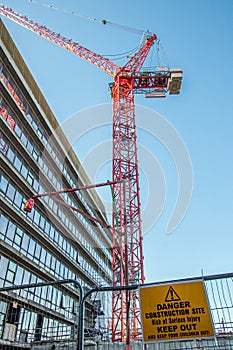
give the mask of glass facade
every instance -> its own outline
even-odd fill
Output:
[[[69,279],[77,281],[84,290],[100,285],[111,285],[111,239],[109,231],[80,213],[64,207],[48,196],[37,200],[31,214],[23,211],[26,200],[35,194],[61,190],[84,185],[85,172],[80,173],[67,155],[62,141],[52,137],[54,131],[52,126],[55,118],[46,104],[46,111],[39,105],[32,90],[28,88],[29,82],[21,72],[27,68],[12,41],[8,43],[3,37],[9,35],[1,22],[1,38],[3,42],[1,50],[0,81],[1,85],[0,108],[1,125],[0,138],[0,153],[2,165],[0,183],[1,199],[0,228],[0,287]],[[0,345],[9,341],[27,344],[36,341],[73,339],[76,335],[77,313],[79,294],[73,283],[61,286],[47,286],[16,290],[8,293],[0,292]],[[72,193],[61,194],[59,199],[95,218],[107,224],[101,201],[87,192],[77,191]],[[89,328],[94,327],[94,320],[92,316],[93,302],[89,297],[85,318]],[[36,93],[44,100],[37,87]],[[13,51],[15,57],[10,57]]]

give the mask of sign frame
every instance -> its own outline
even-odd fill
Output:
[[[197,339],[212,338],[216,337],[211,310],[210,309],[209,302],[203,278],[197,278],[190,281],[181,281],[163,282],[140,286],[139,290],[140,298],[141,319],[142,329],[143,343],[156,343],[160,342],[192,340]]]

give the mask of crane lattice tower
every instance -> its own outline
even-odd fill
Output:
[[[0,4],[0,13],[11,20],[34,32],[102,69],[106,73],[113,77],[114,81],[111,85],[112,107],[112,180],[114,184],[112,189],[113,195],[112,236],[112,262],[113,286],[124,286],[144,283],[144,269],[142,243],[141,209],[139,187],[139,174],[136,139],[136,129],[134,97],[136,93],[141,93],[148,97],[165,97],[166,93],[179,94],[183,72],[179,69],[157,68],[142,73],[141,69],[150,50],[156,39],[156,35],[147,33],[139,49],[122,68],[106,58],[51,30]],[[114,291],[112,302],[112,341],[126,341],[129,345],[131,340],[141,339],[141,327],[138,291]]]

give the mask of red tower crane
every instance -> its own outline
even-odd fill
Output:
[[[180,69],[157,68],[144,72],[140,71],[151,48],[157,38],[155,34],[146,33],[143,43],[140,48],[123,67],[119,66],[102,56],[55,32],[0,4],[0,14],[12,20],[26,28],[86,60],[95,65],[114,78],[114,82],[111,85],[111,94],[113,102],[112,117],[112,133],[113,137],[112,156],[112,167],[113,197],[114,201],[112,223],[112,262],[113,286],[136,284],[144,284],[144,269],[142,245],[142,232],[139,187],[139,177],[136,140],[136,129],[134,99],[135,93],[143,93],[147,97],[165,97],[166,93],[179,94],[181,85],[182,73]],[[112,301],[112,341],[126,341],[129,347],[130,340],[136,340],[141,338],[141,327],[138,296],[137,292],[114,291]],[[101,22],[105,24],[106,20]]]

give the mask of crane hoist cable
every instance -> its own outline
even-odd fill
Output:
[[[156,51],[157,57],[156,57],[158,64],[158,66],[164,66],[169,67],[168,60],[164,49],[162,45],[160,40],[158,39],[156,42]]]
[[[129,51],[117,54],[101,54],[102,56],[107,57],[111,57],[112,61],[114,61],[122,59],[127,58],[131,55],[132,55],[139,49],[139,45],[133,49],[129,50]]]
[[[45,7],[53,9],[57,11],[62,12],[67,14],[76,16],[92,21],[98,21],[97,19],[89,16],[83,15],[73,11],[71,11],[64,9],[59,8],[53,5],[52,5],[42,2],[35,0],[28,0],[28,1]]]
[[[142,41],[143,43],[143,38],[150,32],[143,31],[139,29],[134,28],[104,20],[100,20],[95,18],[72,11],[71,11],[64,9],[59,8],[53,5],[35,0],[28,0],[29,2],[37,4],[51,9],[71,15],[77,16],[88,20],[98,22],[104,25],[108,25],[116,28],[122,30],[141,35],[142,37],[141,43]],[[112,55],[108,55],[102,54],[103,57],[111,57],[113,61],[121,60],[122,59],[129,58],[130,55],[132,55],[139,49],[140,45],[136,45],[138,46],[126,52],[121,53]]]
[[[124,25],[119,24],[103,19],[99,19],[85,15],[78,13],[77,12],[59,8],[53,5],[52,5],[42,2],[35,0],[27,0],[30,2],[49,8],[53,9],[57,11],[62,12],[67,14],[76,16],[92,21],[98,22],[104,25],[108,25],[116,28],[119,29],[130,32],[135,34],[142,35],[147,32],[140,29],[135,28]]]

